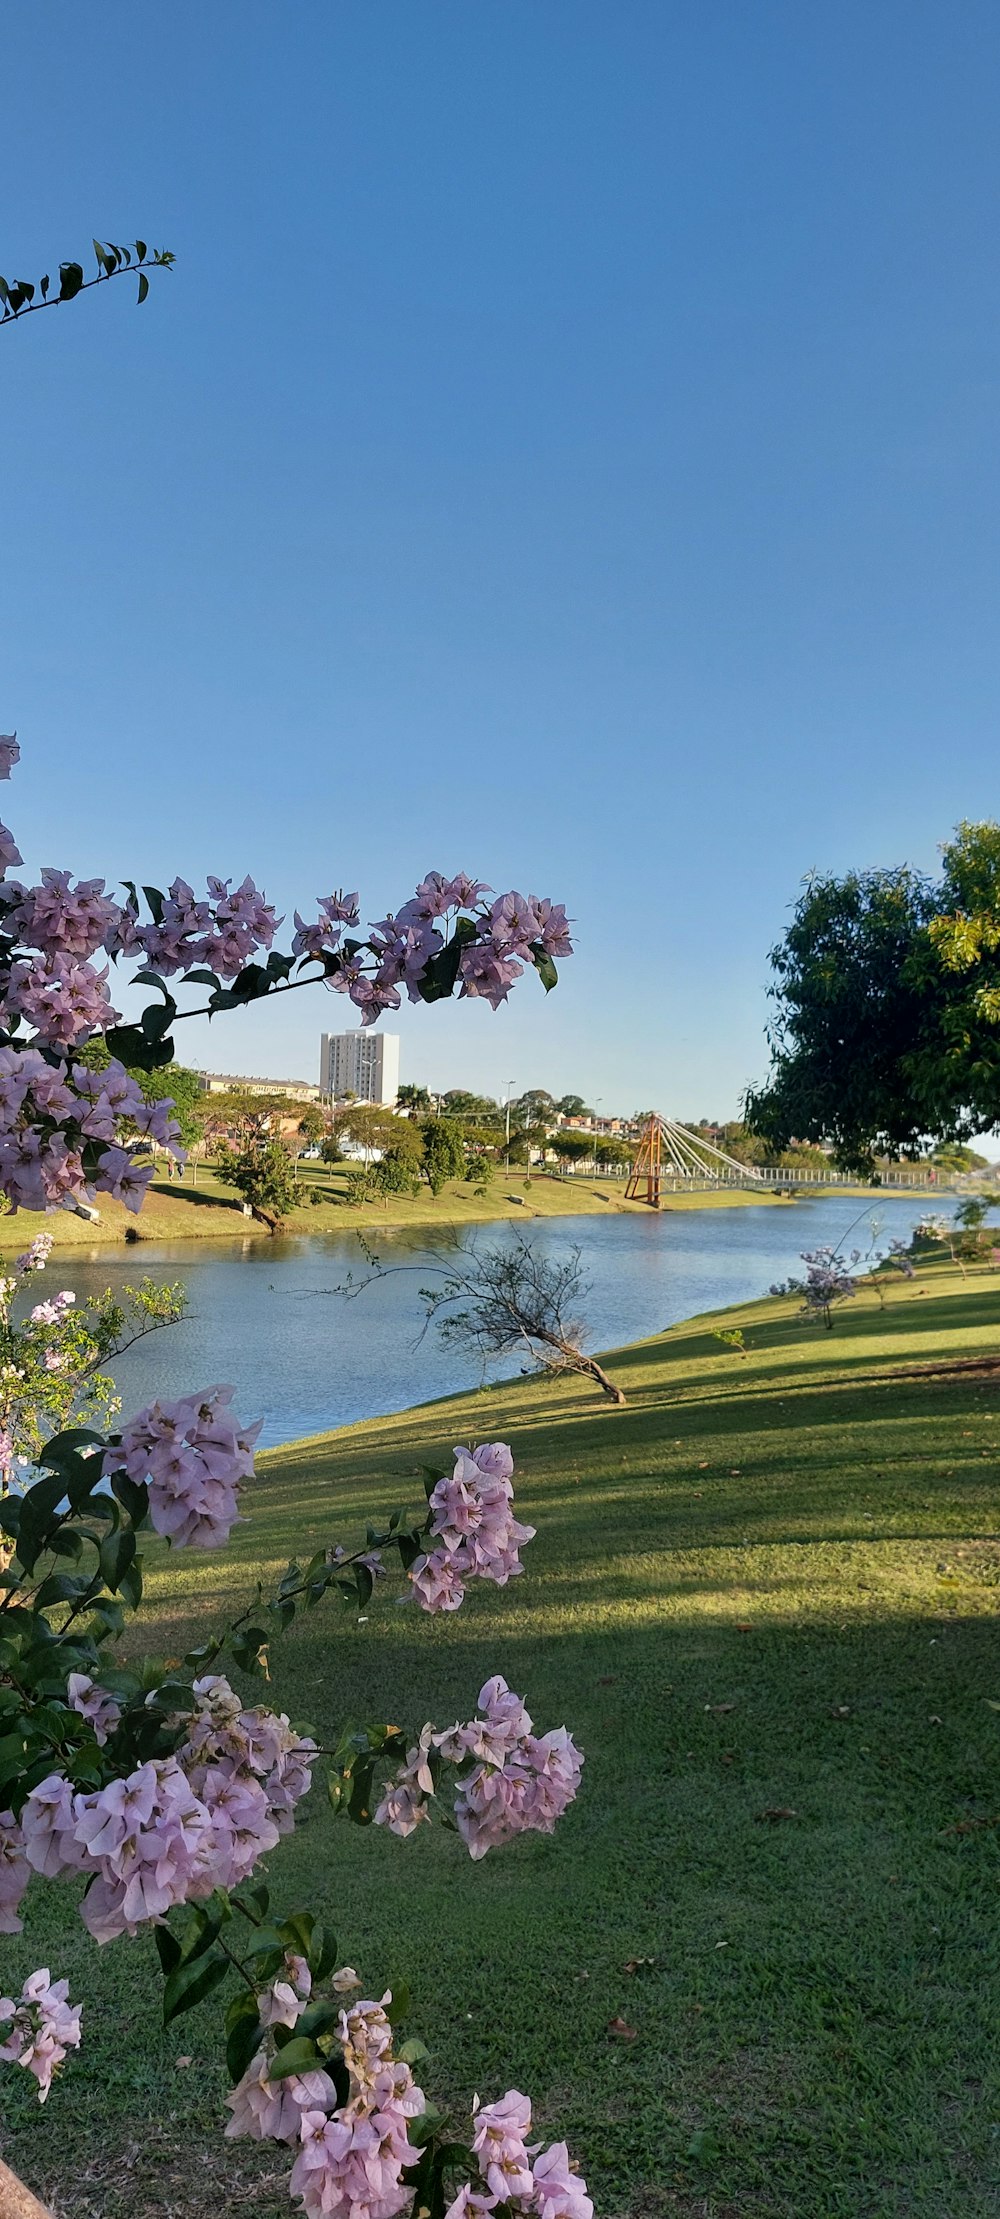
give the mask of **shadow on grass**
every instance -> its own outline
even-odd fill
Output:
[[[1000,1971],[996,1832],[953,1828],[997,1813],[997,1723],[982,1697],[995,1673],[994,1631],[984,1622],[931,1627],[921,1614],[840,1626],[766,1622],[750,1637],[696,1609],[652,1630],[629,1615],[566,1642],[508,1627],[496,1605],[487,1622],[438,1626],[389,1608],[384,1632],[330,1613],[309,1618],[283,1650],[277,1691],[326,1738],[346,1715],[375,1718],[396,1710],[402,1684],[411,1718],[463,1716],[486,1669],[509,1668],[543,1730],[565,1716],[587,1754],[581,1795],[552,1840],[524,1840],[473,1868],[454,1837],[425,1828],[408,1844],[334,1820],[317,1791],[302,1828],[270,1862],[283,1904],[306,1900],[333,1922],[369,1993],[408,1978],[416,1998],[412,2027],[432,2048],[424,2085],[466,2113],[474,2090],[531,2089],[540,2136],[564,2135],[579,2153],[601,2211],[624,2212],[654,2190],[732,2199],[741,2219],[869,2219],[873,2211],[916,2219],[995,2212],[995,2110],[1000,2054],[995,1997]],[[8,2156],[73,2219],[244,2213],[263,2153],[218,2152],[209,2194],[205,2160],[223,2089],[217,2066],[218,2006],[206,2005],[161,2035],[152,1949],[123,1943],[95,1953],[60,1892],[36,1886],[25,1937],[8,1944],[13,1975],[54,1958],[88,2002],[86,2046],[52,2094],[40,2140],[37,2114],[16,2085],[10,2096]],[[687,2153],[698,2130],[710,2129],[719,2150],[707,2179]],[[259,2219],[283,2207],[273,2183],[257,2185]],[[155,2120],[152,2162],[139,2179],[133,2158]],[[608,2037],[617,2015],[636,2030],[627,2045]]]

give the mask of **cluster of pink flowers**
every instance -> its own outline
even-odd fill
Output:
[[[510,892],[486,905],[481,898],[492,890],[463,873],[450,880],[433,871],[420,883],[412,899],[376,925],[370,945],[378,961],[373,980],[348,981],[342,975],[329,983],[346,989],[362,1009],[362,1022],[372,1022],[384,1007],[399,1008],[401,985],[411,1000],[417,1000],[429,965],[446,944],[438,923],[472,914],[476,934],[464,944],[459,963],[462,996],[487,998],[495,1009],[506,997],[537,949],[553,958],[570,956],[573,951],[565,909],[547,899]]]
[[[437,1545],[417,1557],[409,1574],[416,1598],[427,1612],[457,1610],[464,1598],[464,1580],[478,1576],[501,1586],[523,1571],[518,1550],[535,1536],[535,1528],[521,1524],[513,1517],[513,1461],[509,1446],[493,1442],[471,1452],[457,1446],[454,1472],[438,1482],[430,1497],[430,1533]]]
[[[138,1210],[154,1170],[151,1163],[137,1161],[134,1149],[117,1144],[124,1119],[131,1128],[141,1150],[149,1139],[158,1141],[183,1161],[171,1099],[149,1105],[122,1065],[113,1059],[100,1074],[70,1062],[51,1062],[34,1046],[22,1048],[0,1047],[0,1185],[13,1207],[43,1210],[99,1192],[111,1193]],[[81,1150],[86,1143],[98,1144],[95,1168],[85,1176]]]
[[[473,2149],[478,2159],[486,2192],[464,2187],[446,2212],[446,2219],[464,2219],[470,2211],[486,2212],[501,2204],[509,2204],[519,2211],[536,2213],[539,2219],[592,2219],[593,2207],[584,2182],[572,2162],[565,2143],[552,2144],[547,2150],[528,2142],[531,2126],[531,2101],[517,2090],[510,2090],[497,2103],[482,2105],[476,2097],[473,2110]]]
[[[138,925],[134,911],[120,912],[115,937],[105,943],[113,953],[143,953],[149,963],[163,976],[172,976],[196,966],[209,966],[218,977],[233,979],[258,949],[271,947],[276,930],[281,922],[249,876],[231,893],[232,881],[208,876],[207,899],[199,900],[190,885],[178,877],[171,884],[157,920],[148,925]]]
[[[367,1999],[340,2013],[337,2033],[349,2076],[349,2096],[339,2107],[331,2078],[320,2069],[303,2076],[268,2079],[274,2049],[266,2041],[227,2100],[232,2115],[226,2135],[274,2139],[299,2146],[289,2188],[301,2201],[307,2219],[392,2219],[410,2205],[412,2190],[402,2178],[419,2154],[409,2139],[409,2123],[426,2109],[426,2099],[406,2063],[393,2056],[393,2034],[385,2007],[391,2000],[388,1994],[378,2003]],[[472,2146],[480,2167],[480,2185],[464,2184],[448,2208],[445,2219],[472,2219],[504,2205],[539,2219],[592,2219],[593,2207],[565,2144],[530,2143],[531,2104],[518,2090],[511,2090],[495,2104],[474,2104]],[[301,1960],[288,1959],[289,1978],[277,1982],[259,1998],[261,2024],[294,2027],[310,1993],[309,1975]],[[332,1981],[334,1988],[357,1981],[349,1967]]]
[[[44,1233],[36,1236],[27,1250],[20,1253],[15,1260],[15,1271],[22,1276],[45,1269],[54,1243],[53,1236]]]
[[[282,1836],[293,1829],[296,1805],[309,1790],[316,1743],[294,1732],[287,1715],[260,1706],[247,1710],[223,1675],[207,1675],[194,1683],[195,1707],[178,1757],[196,1793],[211,1802],[213,1777],[259,1786],[264,1796],[266,1826]]]
[[[234,1390],[221,1386],[174,1401],[147,1407],[125,1426],[118,1445],[105,1452],[103,1463],[106,1477],[123,1470],[135,1483],[148,1485],[150,1518],[155,1530],[179,1546],[216,1547],[224,1544],[238,1515],[238,1495],[241,1484],[253,1476],[253,1448],[261,1423],[243,1428],[228,1407]]]
[[[121,1719],[121,1707],[112,1695],[83,1673],[72,1673],[68,1676],[66,1691],[69,1705],[90,1724],[99,1745],[104,1746],[115,1731]]]
[[[461,1773],[455,1797],[454,1820],[472,1858],[477,1861],[494,1847],[525,1831],[551,1833],[560,1815],[576,1797],[584,1758],[564,1727],[537,1738],[523,1702],[498,1674],[486,1683],[479,1694],[480,1716],[439,1733],[428,1723],[403,1764],[388,1783],[375,1813],[375,1821],[404,1838],[430,1816],[428,1804],[435,1791],[430,1751],[436,1750],[445,1761],[460,1767],[473,1757],[472,1768]]]
[[[21,1817],[28,1863],[48,1879],[77,1873],[92,1876],[81,1904],[82,1921],[100,1944],[164,1916],[174,1906],[208,1894],[219,1881],[216,1868],[224,1847],[223,1828],[193,1792],[179,1762],[173,1758],[149,1762],[93,1792],[75,1792],[62,1774],[52,1773],[31,1792]]]
[[[117,927],[121,912],[119,905],[105,895],[104,879],[81,880],[74,889],[68,872],[43,868],[40,885],[28,889],[8,881],[5,889],[6,929],[26,946],[40,951],[47,957],[85,961],[100,948],[106,948]]]
[[[392,2030],[385,2012],[386,1996],[381,2004],[366,2000],[339,2014],[338,2035],[350,2078],[349,2099],[338,2108],[335,2084],[322,2070],[272,2081],[267,2076],[273,2052],[265,2043],[227,2100],[232,2115],[226,2135],[274,2139],[299,2146],[289,2186],[310,2219],[335,2213],[345,2219],[391,2219],[409,2204],[412,2192],[402,2183],[402,2171],[415,2162],[416,2153],[408,2138],[408,2122],[426,2109],[426,2099],[405,2062],[392,2056]],[[310,1989],[295,1974],[260,1997],[262,2024],[273,2026],[272,1997],[287,1990],[295,2015],[283,2015],[280,2023],[294,2027]],[[358,1984],[352,1969],[347,1968],[332,1981],[335,1990]]]
[[[20,1999],[0,1998],[0,2034],[10,2027],[0,2044],[0,2060],[18,2064],[32,2073],[38,2082],[39,2101],[45,2102],[54,2074],[62,2064],[69,2050],[79,2046],[81,2009],[68,2006],[68,1980],[52,1982],[48,1968],[42,1968],[25,1980]]]
[[[286,1716],[262,1710],[245,1711],[227,1681],[220,1678],[197,1682],[188,1737],[173,1757],[148,1762],[93,1792],[74,1791],[63,1775],[53,1772],[29,1794],[18,1829],[0,1819],[0,1873],[6,1881],[6,1915],[12,1919],[23,1888],[22,1865],[50,1878],[83,1873],[91,1878],[80,1913],[92,1936],[101,1944],[163,1917],[174,1906],[208,1896],[216,1887],[235,1888],[292,1827],[296,1805],[309,1788],[315,1745],[294,1733]],[[91,1720],[100,1741],[118,1722],[114,1702],[80,1674],[70,1692],[74,1707]]]

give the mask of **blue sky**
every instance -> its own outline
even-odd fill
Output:
[[[502,1013],[466,1003],[401,1016],[404,1073],[441,1085],[574,1087],[611,1108],[731,1115],[747,1080],[763,1075],[766,956],[807,869],[912,861],[927,868],[956,818],[998,813],[998,238],[1000,17],[993,3],[718,0],[312,0],[74,6],[8,0],[0,270],[34,278],[98,236],[168,244],[179,261],[138,312],[127,281],[0,335],[4,446],[2,729],[18,728],[25,754],[7,808],[28,862],[148,879],[252,872],[285,911],[346,881],[377,917],[432,866],[556,896],[576,919],[580,952],[549,999],[527,978]],[[341,1028],[346,1004],[317,990],[277,1009],[186,1031],[184,1058],[227,1069],[313,1075],[320,1029]]]

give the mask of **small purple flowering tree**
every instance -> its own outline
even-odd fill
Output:
[[[915,1276],[909,1244],[896,1237],[890,1238],[884,1251],[875,1246],[880,1230],[878,1218],[868,1220],[871,1238],[867,1251],[856,1246],[846,1253],[841,1247],[825,1246],[811,1252],[803,1252],[801,1259],[807,1268],[805,1276],[794,1276],[769,1288],[771,1295],[797,1294],[802,1297],[802,1313],[832,1331],[834,1309],[846,1301],[853,1300],[859,1291],[860,1271],[867,1271],[881,1308],[885,1306],[880,1267],[885,1264],[909,1280]]]
[[[264,1677],[268,1647],[303,1609],[337,1596],[362,1609],[394,1556],[416,1605],[429,1614],[458,1609],[470,1579],[502,1586],[522,1572],[520,1552],[534,1532],[514,1517],[513,1460],[504,1443],[455,1450],[453,1469],[427,1470],[423,1511],[398,1506],[351,1547],[331,1542],[179,1662],[122,1663],[117,1639],[143,1603],[142,1537],[150,1530],[177,1547],[223,1547],[252,1478],[256,1427],[240,1424],[225,1386],[150,1405],[116,1430],[71,1422],[31,1442],[32,1484],[0,1482],[0,1933],[16,1933],[27,1885],[84,1881],[80,1916],[101,1947],[152,1931],[163,1975],[166,2021],[225,1989],[225,2052],[233,2084],[228,2133],[276,2139],[294,2152],[289,2187],[305,2214],[444,2217],[503,2209],[546,2219],[591,2219],[592,2207],[565,2146],[531,2142],[531,2104],[517,2089],[476,2109],[467,2138],[455,2141],[413,2077],[422,2046],[396,2040],[406,1995],[347,2002],[360,1980],[311,1908],[277,1908],[262,1871],[322,1770],[333,1811],[405,1838],[440,1811],[475,1860],[523,1831],[550,1832],[578,1789],[582,1757],[563,1726],[537,1735],[523,1702],[497,1675],[480,1688],[476,1714],[451,1726],[367,1724],[324,1751],[269,1702],[248,1703],[231,1687],[226,1668]],[[103,1192],[138,1210],[152,1174],[153,1142],[184,1158],[170,1100],[146,1102],[125,1066],[149,1072],[171,1061],[179,991],[208,988],[199,1008],[219,1012],[318,980],[351,999],[367,1024],[400,1001],[483,996],[497,1007],[529,965],[549,989],[571,945],[561,907],[431,872],[404,907],[361,937],[356,895],[329,895],[309,924],[297,914],[290,954],[274,948],[279,921],[253,882],[210,879],[203,897],[182,880],[112,900],[103,883],[47,868],[34,886],[7,875],[21,861],[11,834],[0,826],[0,1188],[10,1209],[84,1209]],[[34,2076],[42,2100],[81,2035],[81,2008],[45,1967],[0,2002],[0,2057]],[[156,998],[125,1024],[111,1004],[110,968],[131,961]],[[58,1369],[69,1305],[54,1302],[31,1322]],[[111,1059],[95,1071],[80,1052],[101,1036]],[[18,759],[17,741],[1,740],[0,776]]]

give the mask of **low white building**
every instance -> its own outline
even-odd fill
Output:
[[[199,1071],[197,1075],[201,1091],[210,1095],[234,1093],[248,1093],[261,1096],[282,1097],[301,1102],[318,1101],[320,1090],[319,1086],[300,1080],[285,1080],[268,1077],[212,1073]]]

